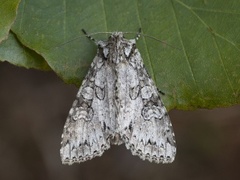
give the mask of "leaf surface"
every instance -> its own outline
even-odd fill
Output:
[[[167,45],[143,36],[139,40],[137,45],[140,51],[147,69],[161,91],[165,92],[164,100],[169,110],[173,108],[184,109],[225,107],[240,103],[239,91],[240,87],[240,73],[239,69],[240,63],[240,38],[239,34],[240,30],[240,1],[236,0],[231,0],[227,1],[223,0],[214,1],[200,0],[164,0],[152,1],[146,0],[136,1],[123,1],[111,0],[97,1],[91,0],[87,1],[69,0],[71,1],[45,0],[33,0],[29,1],[23,0],[20,5],[16,22],[12,29],[23,45],[32,49],[42,56],[49,65],[65,82],[80,85],[96,53],[97,48],[93,42],[83,36],[81,29],[83,28],[89,33],[112,31],[136,32],[140,26],[143,30],[143,33],[157,38],[169,44],[179,48],[180,50],[171,47]],[[97,39],[107,39],[107,34],[98,34],[93,37]],[[134,38],[136,34],[126,34],[126,38]]]

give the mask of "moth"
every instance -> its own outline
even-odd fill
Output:
[[[133,154],[138,156],[142,159],[157,163],[169,163],[173,162],[176,154],[176,144],[173,130],[168,113],[161,100],[159,92],[153,81],[150,77],[145,68],[139,51],[136,47],[136,41],[140,36],[140,30],[135,39],[125,39],[123,32],[113,32],[107,40],[103,40],[97,41],[94,39],[83,30],[83,31],[88,38],[95,42],[98,47],[97,53],[85,78],[82,83],[68,116],[63,130],[61,146],[60,152],[62,163],[67,164],[80,163],[102,155],[104,151],[110,148],[110,145],[119,145],[123,143]]]

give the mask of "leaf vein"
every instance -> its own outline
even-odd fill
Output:
[[[213,35],[213,40],[216,47],[217,52],[220,60],[220,62],[223,68],[224,73],[227,79],[229,85],[234,95],[236,95],[235,91],[234,90],[233,86],[231,82],[228,74],[224,63],[223,60],[221,53],[219,49],[219,47],[214,36]]]
[[[63,17],[64,15],[63,20],[63,38],[65,42],[66,39],[66,0],[63,0]]]
[[[20,32],[22,30],[23,18],[26,4],[26,2],[27,1],[23,0],[23,6],[22,10],[23,8],[21,15],[19,26]]]
[[[150,72],[151,76],[155,83],[156,81],[156,79],[155,74],[153,68],[153,66],[149,51],[145,38],[146,37],[143,37],[143,41],[144,45],[146,48],[147,53],[146,56],[148,57],[150,66]],[[136,0],[136,5],[137,3],[136,7],[138,8],[136,8],[138,20],[139,20],[140,27],[142,27],[142,25],[140,17],[139,8],[139,4],[138,0]]]
[[[103,20],[104,19],[106,20],[105,23],[105,27],[107,31],[108,29],[107,22],[107,18],[106,11],[104,4],[104,0],[102,0],[101,3],[103,10],[104,16]]]
[[[193,7],[189,7],[190,9],[200,11],[209,12],[216,13],[231,14],[236,15],[240,15],[240,12],[235,12],[225,11],[210,9],[206,9]]]
[[[176,22],[177,30],[179,34],[180,41],[183,48],[184,55],[186,58],[189,69],[193,80],[195,85],[202,96],[202,93],[200,91],[198,85],[197,87],[196,79],[194,75],[192,67],[188,57],[187,54],[183,41],[182,35],[180,29],[177,18],[176,14],[176,10],[174,8],[174,4],[173,6],[172,4],[174,16]],[[177,1],[179,0],[175,0]],[[171,3],[173,4],[173,2]]]
[[[186,8],[191,12],[192,12],[193,15],[198,18],[201,23],[206,27],[209,29],[213,29],[206,23],[205,22],[196,12],[194,12],[192,8],[182,2],[178,0],[174,0]],[[240,51],[240,50],[236,45],[235,43],[228,39],[222,36],[218,33],[212,30],[212,33],[226,41],[234,46]]]

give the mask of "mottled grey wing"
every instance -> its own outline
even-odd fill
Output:
[[[133,155],[137,155],[143,160],[147,159],[151,162],[162,163],[170,163],[174,160],[176,153],[176,147],[174,134],[171,122],[166,109],[161,101],[158,90],[153,81],[149,76],[143,65],[143,62],[139,50],[135,49],[132,56],[128,59],[127,63],[123,63],[117,67],[117,76],[123,78],[118,78],[117,88],[118,87],[119,100],[121,99],[119,107],[119,126],[118,131],[126,145],[127,148],[131,150]]]
[[[113,71],[101,57],[96,56],[87,75],[84,80],[79,90],[75,101],[74,101],[63,130],[61,146],[60,153],[63,164],[68,164],[79,163],[93,158],[96,156],[101,156],[105,150],[110,147],[110,139],[115,130],[115,115],[116,111],[112,101],[113,97],[113,87],[115,79],[115,75]]]

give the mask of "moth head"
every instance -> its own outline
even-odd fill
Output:
[[[116,42],[121,40],[125,37],[124,36],[122,32],[114,32],[110,35],[109,40],[111,41],[115,41]]]

